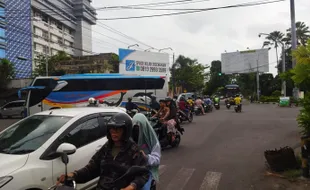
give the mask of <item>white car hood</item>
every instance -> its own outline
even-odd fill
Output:
[[[13,172],[19,169],[25,165],[27,161],[29,154],[21,155],[16,155],[4,154],[0,153],[0,161],[1,159],[0,166],[0,177],[8,175]]]

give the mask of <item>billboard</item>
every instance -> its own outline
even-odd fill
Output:
[[[257,72],[257,68],[259,72],[269,72],[269,56],[268,49],[256,49],[258,50],[237,51],[239,52],[223,53],[221,55],[221,72],[226,74],[241,73],[246,73]]]
[[[170,72],[169,69],[169,54],[163,53],[146,52],[128,49],[119,49],[119,58],[120,62],[119,67],[119,73],[122,74],[132,74],[141,75],[162,76],[168,76]]]
[[[167,96],[168,90],[168,82],[170,73],[169,66],[169,54],[165,53],[160,53],[140,51],[129,49],[119,49],[119,73],[121,74],[134,75],[157,76],[165,76],[166,78],[166,82],[163,89],[165,91],[159,95],[159,93],[154,93],[160,96]]]

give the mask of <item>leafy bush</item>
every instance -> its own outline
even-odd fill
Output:
[[[310,94],[307,94],[303,100],[301,100],[303,107],[300,112],[297,118],[298,125],[301,129],[301,133],[304,135],[309,135],[310,133]]]
[[[273,92],[272,92],[271,96],[277,97],[281,96],[281,91],[277,90]]]
[[[279,97],[277,96],[261,96],[260,99],[261,102],[279,102]]]

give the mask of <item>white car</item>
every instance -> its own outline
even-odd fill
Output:
[[[76,147],[76,152],[69,157],[68,171],[73,171],[84,167],[95,153],[98,150],[107,142],[106,133],[106,123],[115,113],[124,112],[121,108],[96,108],[88,107],[86,108],[80,108],[58,109],[46,111],[30,116],[14,124],[0,133],[0,190],[45,190],[52,186],[56,183],[58,177],[65,172],[64,165],[61,160],[59,153],[56,153],[57,148],[64,143],[69,143],[69,147]],[[84,184],[79,184],[76,189],[91,189],[96,186],[98,178]]]

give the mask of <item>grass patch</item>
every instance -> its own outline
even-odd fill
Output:
[[[282,173],[283,176],[289,180],[293,181],[300,177],[301,177],[302,173],[303,172],[299,169],[294,169],[296,170],[288,170]]]

